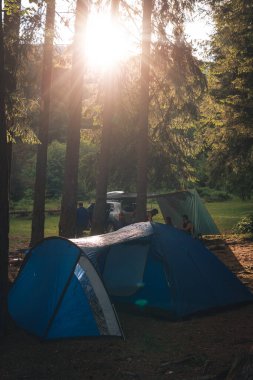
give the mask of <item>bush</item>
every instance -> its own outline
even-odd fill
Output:
[[[242,218],[241,219],[233,228],[233,232],[236,233],[242,234],[243,233],[253,233],[253,214],[246,216]]]
[[[232,198],[230,194],[224,191],[220,190],[216,190],[206,187],[202,187],[204,188],[197,188],[197,190],[201,198],[202,198],[207,202],[220,202],[229,200]]]

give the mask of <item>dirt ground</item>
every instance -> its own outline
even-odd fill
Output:
[[[95,339],[67,340],[45,343],[41,343],[36,339],[20,329],[10,322],[7,334],[0,342],[0,379],[18,379],[22,380],[43,379],[132,380],[138,379],[151,380],[179,379],[192,380],[219,380],[226,379],[230,368],[235,359],[250,351],[253,346],[253,304],[225,311],[200,317],[193,317],[189,320],[176,322],[122,312],[118,313],[126,339]],[[253,291],[253,241],[247,240],[230,238],[225,241],[220,239],[210,239],[205,242],[215,254]],[[10,255],[10,277],[13,281],[23,257],[20,253],[15,252]],[[240,380],[240,376],[232,378]]]

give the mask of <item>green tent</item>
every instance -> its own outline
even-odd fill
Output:
[[[182,215],[186,214],[191,222],[193,223],[195,236],[201,235],[215,235],[220,233],[212,218],[197,192],[194,188],[193,190],[187,190],[171,192],[163,194],[148,194],[148,199],[153,199],[158,202],[164,221],[167,216],[171,217],[174,226],[180,228],[182,227]],[[113,200],[122,201],[123,199],[127,200],[136,201],[137,193],[127,193],[123,191],[113,191],[107,193],[107,200]]]
[[[194,232],[197,237],[199,234],[208,235],[214,235],[220,233],[212,218],[209,213],[201,199],[196,190],[192,190],[180,191],[164,194],[155,195],[149,196],[156,199],[163,215],[164,219],[168,216],[170,216],[175,226],[180,228],[182,224],[182,215],[185,214],[187,215],[194,226]]]

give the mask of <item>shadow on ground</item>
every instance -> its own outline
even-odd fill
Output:
[[[252,239],[236,238],[238,237],[232,238],[233,237],[225,238],[220,238],[208,238],[204,240],[205,244],[231,271],[248,287],[249,287],[253,293],[253,243]]]

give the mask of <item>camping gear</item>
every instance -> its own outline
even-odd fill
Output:
[[[122,332],[107,293],[99,276],[88,258],[77,245],[66,239],[57,237],[44,239],[28,252],[24,263],[9,293],[8,304],[10,314],[19,326],[44,340],[60,338],[70,338],[92,336],[122,336]]]
[[[188,316],[198,312],[221,308],[236,304],[252,301],[253,295],[222,262],[205,247],[203,242],[174,227],[162,224],[145,222],[131,225],[109,234],[73,240],[89,257],[100,272],[105,285],[113,301],[118,303],[132,305],[141,309],[151,309],[159,313],[159,310],[166,313],[176,319]]]
[[[168,217],[170,217],[174,226],[181,228],[182,226],[182,216],[187,215],[194,228],[194,236],[205,235],[215,235],[220,233],[216,225],[200,197],[196,189],[191,190],[185,190],[172,192],[161,194],[148,194],[147,198],[156,201],[159,205],[164,221]],[[136,200],[137,194],[133,193],[126,193],[123,191],[115,191],[107,193],[107,199],[120,201],[121,200],[126,200],[130,201]]]
[[[173,225],[179,228],[183,227],[182,226],[182,215],[186,214],[193,225],[194,231],[194,236],[205,235],[213,235],[220,234],[218,229],[204,204],[201,199],[196,190],[192,190],[179,191],[171,193],[156,195],[156,199],[159,205],[161,211],[165,220],[166,216],[170,216],[173,222]]]
[[[151,310],[160,315],[180,319],[198,313],[253,301],[253,295],[237,278],[234,274],[207,249],[201,241],[176,228],[163,224],[145,222],[131,225],[114,232],[98,236],[69,240],[58,237],[45,239],[30,250],[18,276],[9,293],[9,312],[18,325],[43,339],[89,336],[122,335],[114,310],[97,272],[99,272],[112,300],[117,303],[135,307],[141,310]]]

